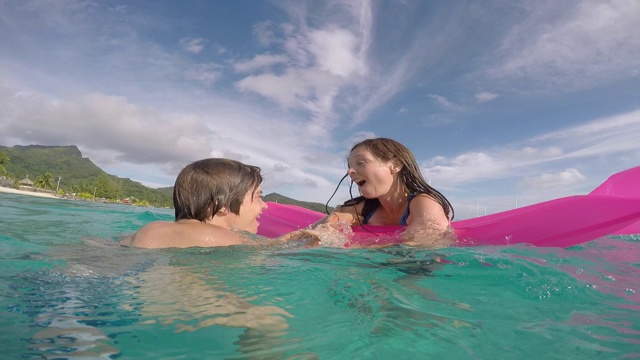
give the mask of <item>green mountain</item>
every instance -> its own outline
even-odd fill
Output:
[[[325,213],[325,205],[320,203],[312,202],[301,201],[284,196],[277,193],[271,193],[263,197],[265,201],[277,202],[284,204],[289,204],[298,206],[312,210]],[[166,187],[157,189],[171,197],[173,191],[173,187]],[[329,212],[333,211],[333,207],[329,207]]]
[[[173,193],[173,186],[169,186],[171,187],[166,187],[158,188],[157,190],[171,197],[172,197]]]
[[[0,146],[0,151],[6,154],[10,160],[8,164],[2,164],[6,169],[8,177],[18,181],[28,177],[33,181],[47,172],[51,175],[52,183],[51,189],[55,190],[58,186],[58,181],[60,177],[59,188],[66,193],[83,193],[93,195],[95,191],[95,198],[103,198],[113,201],[119,201],[125,198],[133,198],[142,203],[146,200],[151,206],[166,207],[172,207],[172,197],[173,187],[165,187],[157,189],[153,189],[127,178],[121,178],[107,173],[97,166],[89,158],[83,158],[79,149],[75,145],[65,146],[52,146],[30,145],[8,147]],[[325,213],[325,205],[320,203],[301,201],[284,196],[277,193],[272,193],[265,196],[265,200],[285,204],[290,204]],[[333,211],[333,207],[329,207],[329,212]]]
[[[35,181],[45,173],[49,173],[52,181],[50,188],[55,191],[59,184],[59,188],[67,193],[83,193],[93,195],[97,198],[104,198],[111,201],[118,201],[125,198],[133,198],[132,202],[162,207],[172,206],[171,196],[157,190],[145,186],[128,178],[122,178],[106,173],[87,158],[83,158],[79,149],[75,146],[52,146],[30,145],[8,147],[0,146],[0,151],[5,153],[9,158],[9,163],[4,165],[9,177],[15,180],[22,180],[28,176],[30,180]]]
[[[313,202],[301,201],[286,197],[277,193],[271,193],[263,197],[265,201],[278,202],[278,203],[295,205],[319,212],[326,213],[326,209],[324,204]],[[333,207],[328,207],[329,212],[333,212]]]

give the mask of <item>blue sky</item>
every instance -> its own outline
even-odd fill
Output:
[[[391,137],[407,145],[415,154],[427,179],[453,202],[458,220],[569,195],[588,193],[611,174],[640,164],[640,2],[633,0],[597,1],[424,1],[420,0],[372,1],[146,1],[0,0],[0,145],[77,145],[84,155],[110,173],[155,187],[172,185],[179,170],[189,162],[206,157],[227,157],[262,167],[265,177],[264,190],[303,200],[325,202],[346,170],[346,153],[355,142],[371,136]],[[345,200],[349,192],[343,186],[332,204]]]

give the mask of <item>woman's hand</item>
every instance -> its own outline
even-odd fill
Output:
[[[342,247],[348,242],[348,237],[352,234],[351,225],[358,225],[358,219],[351,213],[336,211],[309,227],[309,228],[297,230],[279,237],[278,240],[283,241],[302,241],[307,246],[312,247],[319,246]],[[362,221],[362,217],[360,217],[360,224]]]
[[[277,238],[277,240],[286,242],[299,241],[303,246],[308,247],[316,247],[321,244],[320,231],[311,229],[300,229],[287,234],[281,236]]]

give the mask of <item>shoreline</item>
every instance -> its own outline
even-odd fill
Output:
[[[32,191],[17,190],[12,188],[8,188],[0,186],[0,193],[7,193],[14,194],[31,196],[44,198],[57,199],[61,199],[60,197],[53,195],[45,193],[31,192]]]
[[[34,192],[4,187],[0,186],[0,194],[4,193],[22,195],[51,199],[66,200],[84,201],[93,202],[107,203],[111,204],[124,205],[138,207],[138,206],[131,204],[126,204],[118,202],[112,202],[96,201],[79,198],[71,197],[62,197],[49,194],[45,193]],[[162,209],[168,209],[168,208],[152,206],[147,206],[151,208]]]

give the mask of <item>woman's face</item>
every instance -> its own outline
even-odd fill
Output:
[[[377,198],[389,193],[397,175],[397,171],[394,167],[392,161],[385,162],[377,158],[365,147],[359,146],[350,153],[348,160],[348,173],[351,179],[358,187],[359,192],[366,198]]]
[[[267,204],[263,201],[262,196],[263,193],[260,185],[255,190],[251,189],[246,193],[240,208],[239,214],[236,217],[234,226],[239,230],[246,231],[253,233],[256,233],[258,229],[259,223],[257,220],[263,210],[267,208]]]

